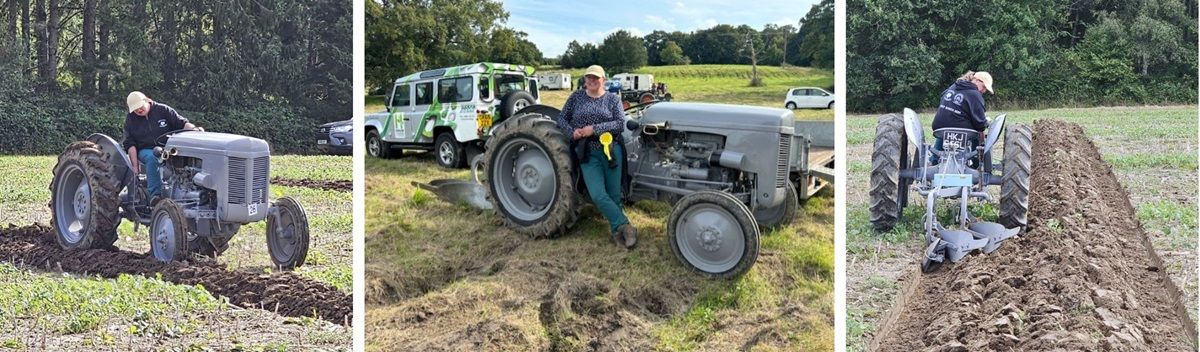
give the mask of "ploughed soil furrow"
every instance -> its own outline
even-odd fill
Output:
[[[296,187],[302,187],[319,189],[333,191],[343,191],[348,192],[353,190],[353,182],[348,180],[331,180],[289,179],[281,178],[276,176],[271,179],[271,184]]]
[[[871,347],[883,351],[1073,350],[1168,351],[1196,350],[1195,329],[1180,300],[1178,288],[1170,281],[1135,215],[1127,193],[1078,124],[1041,120],[1034,125],[1029,225],[1026,232],[989,255],[973,255],[958,264],[948,264],[933,273],[922,275],[915,269]]]
[[[0,230],[0,259],[14,264],[73,273],[113,278],[123,273],[153,277],[161,274],[161,280],[184,285],[201,285],[214,296],[228,298],[229,302],[241,307],[266,309],[285,316],[302,317],[317,317],[338,324],[348,325],[352,316],[352,298],[332,286],[306,278],[291,272],[277,272],[270,274],[247,270],[229,271],[224,264],[208,258],[195,258],[188,262],[161,263],[148,255],[113,249],[64,250],[56,242],[53,228],[38,224],[22,227],[10,226]]]

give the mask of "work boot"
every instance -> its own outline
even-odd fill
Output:
[[[623,243],[621,243],[624,247],[628,249],[632,249],[636,245],[637,239],[636,240],[637,233],[636,229],[633,225],[629,224],[622,224],[618,229],[619,237],[623,239]]]

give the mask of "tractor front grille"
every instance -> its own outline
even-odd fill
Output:
[[[253,183],[252,181],[251,199],[253,203],[260,204],[266,202],[266,196],[268,185],[269,163],[269,158],[268,156],[254,158]]]
[[[269,166],[269,156],[256,157],[252,161],[239,157],[229,157],[229,203],[236,204],[258,204],[265,203],[268,184]]]
[[[790,167],[790,158],[792,139],[793,139],[791,135],[781,134],[778,152],[776,176],[776,183],[775,185],[778,189],[784,187],[788,181],[788,175]]]
[[[246,170],[248,166],[245,158],[237,157],[229,157],[229,188],[228,192],[229,198],[229,203],[238,204],[246,204],[247,174]]]

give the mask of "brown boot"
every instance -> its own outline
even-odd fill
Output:
[[[637,242],[637,231],[635,227],[631,224],[623,224],[618,229],[619,237],[623,239],[623,243],[621,243],[625,248],[630,249],[634,248]]]

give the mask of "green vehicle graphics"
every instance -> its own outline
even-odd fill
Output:
[[[408,150],[427,150],[435,153],[435,158],[442,167],[453,168],[465,167],[468,160],[483,152],[483,143],[493,126],[525,107],[540,103],[534,67],[500,63],[479,63],[468,65],[436,69],[414,73],[395,80],[384,111],[368,114],[364,125],[368,152],[371,156],[386,158]]]

